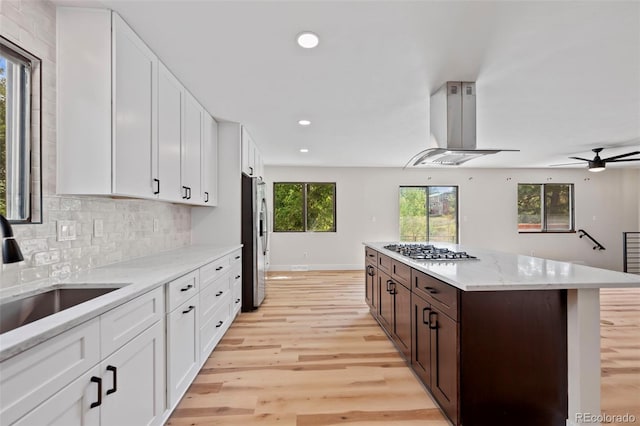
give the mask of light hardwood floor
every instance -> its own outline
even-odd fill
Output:
[[[267,299],[258,311],[240,315],[210,357],[169,421],[167,425],[272,425],[321,426],[338,424],[367,425],[404,425],[444,426],[448,423],[370,314],[364,299],[364,273],[360,271],[274,273],[269,274]],[[640,420],[640,289],[602,291],[603,412],[613,414],[631,412]]]

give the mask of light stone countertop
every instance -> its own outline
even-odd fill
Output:
[[[385,245],[398,243],[365,242],[364,245],[460,289],[464,291],[531,290],[640,287],[640,276],[616,271],[522,255],[495,251],[461,245],[442,243],[429,243],[456,251],[464,251],[478,258],[452,261],[414,260],[383,248]]]
[[[195,245],[84,271],[72,275],[66,279],[48,279],[10,287],[0,290],[0,303],[42,292],[63,285],[91,285],[92,288],[101,286],[108,287],[122,287],[117,290],[7,332],[0,335],[0,362],[50,338],[102,314],[157,287],[231,253],[241,248],[241,245],[231,246],[217,246]]]

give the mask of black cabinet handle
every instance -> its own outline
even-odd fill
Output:
[[[237,304],[238,303],[242,300],[238,298],[239,299],[236,299],[235,303]]]
[[[218,297],[224,293],[223,291],[219,291],[215,296]]]
[[[240,259],[241,256],[239,255],[235,257],[235,260]]]
[[[107,395],[115,393],[117,390],[117,368],[114,366],[109,365],[106,368],[107,371],[111,371],[113,374],[113,387],[106,392]]]
[[[428,316],[429,322],[429,329],[435,330],[436,328],[437,330],[437,312],[435,312],[431,311]],[[435,317],[435,320],[432,319],[432,315],[436,316]]]
[[[242,275],[237,275],[235,278],[236,280],[242,277],[240,276]]]
[[[97,401],[90,404],[90,408],[94,408],[100,406],[102,402],[102,379],[98,377],[94,376],[92,376],[90,380],[92,383],[96,383],[98,384]]]
[[[431,311],[432,310],[428,307],[424,307],[426,308],[423,308],[422,317],[423,324],[428,325],[429,325],[429,319],[425,320],[425,312],[429,311],[430,313]]]
[[[391,280],[387,280],[386,285],[386,291],[388,292],[392,291],[390,289],[390,286],[393,282]]]
[[[218,267],[214,270],[219,271],[223,269],[223,266],[220,266]]]
[[[204,192],[205,196],[206,194],[206,199],[203,201],[206,203],[210,202],[209,201],[209,194],[208,192]]]
[[[188,195],[187,199],[191,199],[191,187],[187,187]]]
[[[182,186],[182,188],[184,192],[183,197],[182,195],[182,199],[187,199],[188,189],[186,186]]]
[[[187,310],[182,311],[183,314],[186,314],[190,312],[194,309],[195,309],[195,306],[191,305],[190,305]]]
[[[250,176],[253,176],[254,172],[254,168],[250,166],[249,165],[250,172]]]
[[[153,194],[159,194],[160,192],[160,180],[156,178],[154,178],[153,180],[156,184],[157,182],[157,187],[156,191],[153,192]]]
[[[222,326],[223,322],[224,321],[219,321],[217,325],[216,324],[216,328],[218,328]]]
[[[369,257],[374,257],[376,256],[372,254],[368,254]]]
[[[438,290],[432,287],[427,287],[427,286],[423,288],[431,294],[438,294],[439,292]]]
[[[397,265],[393,264],[393,274],[396,274],[396,266]]]
[[[192,288],[194,287],[194,286],[190,284],[185,287],[181,288],[180,291],[183,292],[187,291]]]

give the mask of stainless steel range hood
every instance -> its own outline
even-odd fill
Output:
[[[435,164],[448,165],[458,165],[475,158],[503,151],[515,151],[513,150],[487,149],[476,149],[476,93],[475,82],[448,82],[430,96],[430,107],[431,147],[419,153],[408,162],[406,167],[423,167]]]

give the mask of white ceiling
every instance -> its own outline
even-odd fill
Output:
[[[257,142],[267,165],[376,166],[404,166],[413,155],[429,146],[428,95],[448,80],[477,81],[477,147],[519,149],[520,153],[502,153],[468,162],[467,167],[536,167],[569,162],[568,156],[592,157],[590,148],[618,145],[605,151],[603,157],[640,148],[640,1],[621,2],[455,1],[126,1],[108,0],[99,2],[119,12],[215,118],[244,123]],[[295,43],[296,35],[305,29],[316,32],[321,37],[318,49],[302,50]],[[305,117],[313,123],[304,129],[296,122]],[[303,147],[310,149],[308,155],[298,152]],[[639,166],[640,162],[622,165]]]

